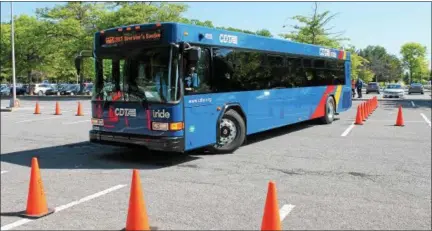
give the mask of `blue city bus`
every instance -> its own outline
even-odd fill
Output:
[[[232,152],[240,147],[245,141],[248,135],[308,120],[319,119],[326,124],[330,124],[338,113],[348,110],[352,104],[350,70],[351,66],[349,53],[342,50],[326,48],[314,45],[297,43],[292,41],[179,23],[155,23],[118,27],[95,33],[93,55],[95,59],[96,73],[92,97],[92,128],[89,133],[90,142],[118,145],[142,145],[149,149],[183,153],[202,147],[217,153]]]

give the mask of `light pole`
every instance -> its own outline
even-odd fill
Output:
[[[13,96],[10,102],[10,107],[13,108],[15,107],[16,101],[16,85],[15,66],[15,60],[14,41],[14,25],[13,6],[13,2],[11,2],[11,36],[12,54],[12,68],[13,86]]]

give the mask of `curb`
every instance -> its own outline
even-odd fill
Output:
[[[2,112],[12,112],[16,110],[16,109],[11,108],[7,107],[9,108],[1,108],[0,112],[1,111]]]

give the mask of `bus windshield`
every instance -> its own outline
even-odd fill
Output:
[[[171,47],[163,47],[135,49],[129,49],[106,51],[96,57],[96,78],[93,99],[108,101],[136,101],[141,102],[146,101],[151,102],[166,103],[178,101],[179,96],[179,92],[178,75],[178,59],[177,50]]]

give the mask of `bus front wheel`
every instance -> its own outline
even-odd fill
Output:
[[[245,123],[242,117],[233,109],[229,109],[223,116],[220,122],[219,129],[219,138],[216,144],[210,148],[212,152],[219,153],[230,153],[234,151],[240,147],[243,143],[245,139],[246,134]]]
[[[331,96],[330,95],[327,99],[325,107],[325,113],[324,117],[321,118],[321,121],[325,124],[329,124],[333,122],[335,114],[335,102],[333,97]]]

